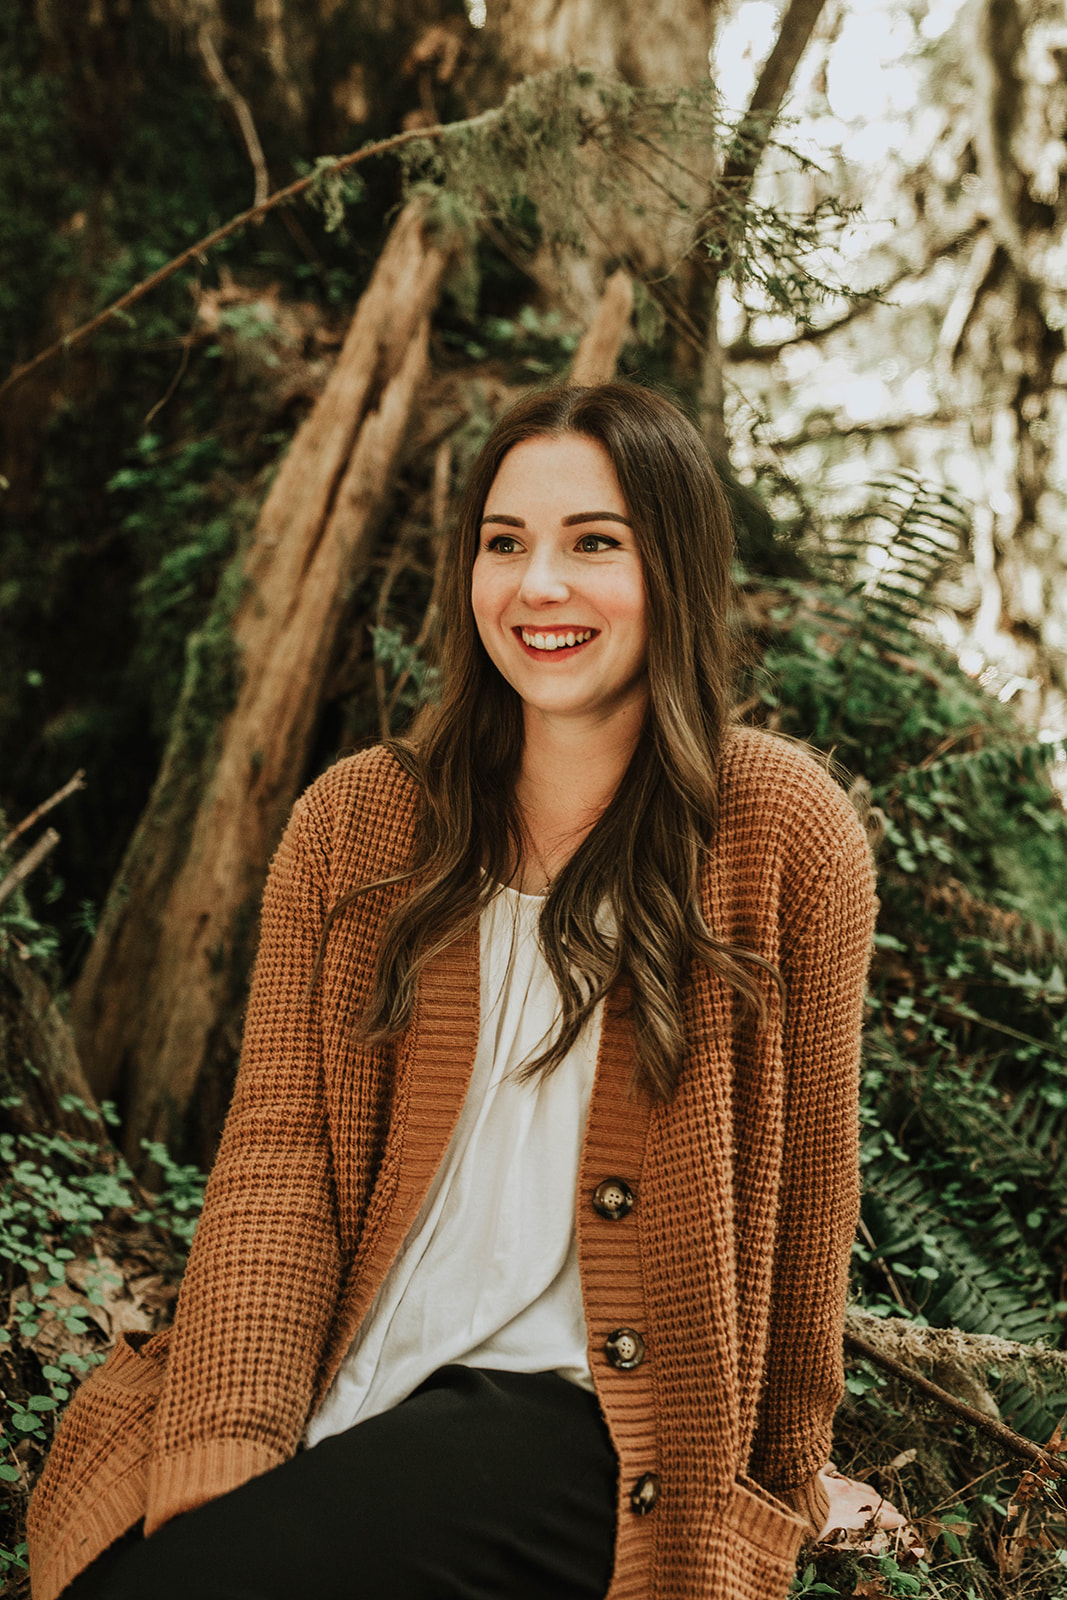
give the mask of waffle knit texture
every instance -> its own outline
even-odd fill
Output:
[[[608,996],[577,1192],[579,1256],[592,1378],[620,1460],[616,1563],[608,1600],[782,1600],[803,1538],[828,1505],[815,1475],[828,1458],[833,1415],[843,1389],[842,1331],[848,1257],[858,1212],[857,1085],[862,999],[875,906],[867,842],[847,799],[813,759],[770,734],[730,732],[721,764],[721,814],[702,881],[703,912],[713,932],[778,964],[789,1002],[761,1029],[717,976],[694,966],[682,998],[689,1051],[677,1093],[665,1104],[632,1089],[632,1035],[624,982]],[[417,829],[417,790],[391,754],[380,747],[337,763],[298,802],[271,867],[238,1080],[170,1331],[126,1336],[74,1395],[31,1503],[28,1530],[33,1600],[54,1600],[78,1572],[141,1516],[149,1537],[163,1522],[290,1458],[419,1210],[461,1109],[479,1035],[478,928],[440,952],[422,975],[411,1025],[390,1045],[369,1046],[355,1038],[385,917],[407,890],[398,884],[365,894],[335,924],[312,998],[304,998],[325,912],[346,890],[403,869]],[[606,1219],[591,1206],[592,1191],[606,1178],[624,1178],[637,1197],[628,1216]],[[632,1371],[610,1366],[604,1340],[622,1326],[641,1331],[648,1353]],[[660,1483],[653,1510],[638,1515],[630,1495],[647,1473]]]

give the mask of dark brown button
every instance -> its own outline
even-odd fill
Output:
[[[638,1515],[646,1515],[652,1511],[658,1499],[660,1491],[660,1481],[657,1475],[649,1473],[639,1478],[634,1484],[630,1494],[631,1509]]]
[[[633,1329],[624,1327],[615,1330],[608,1337],[605,1343],[605,1350],[608,1362],[614,1368],[627,1371],[635,1368],[641,1364],[645,1356],[645,1343],[640,1333]]]
[[[610,1220],[618,1220],[626,1216],[634,1206],[634,1194],[628,1184],[620,1178],[612,1177],[602,1181],[593,1192],[592,1200],[593,1206],[599,1215]]]

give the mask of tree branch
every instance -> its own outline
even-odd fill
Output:
[[[225,71],[214,44],[209,26],[205,21],[197,30],[197,46],[210,80],[230,105],[236,118],[254,173],[254,206],[263,206],[268,197],[269,185],[268,172],[261,144],[249,106]]]
[[[264,201],[242,212],[191,245],[122,295],[94,317],[51,345],[27,362],[14,368],[0,385],[0,397],[55,356],[69,351],[86,340],[108,321],[121,314],[191,262],[250,223],[256,222],[275,208],[303,193],[326,176],[346,170],[375,156],[387,153],[415,140],[432,140],[458,131],[486,125],[501,116],[499,107],[470,118],[433,127],[408,130],[341,156],[268,196]]]
[[[0,841],[0,853],[5,853],[17,839],[52,809],[72,794],[86,788],[84,769],[79,769],[68,782],[52,795],[40,804]]]
[[[60,834],[50,827],[27,852],[25,856],[0,880],[0,905],[4,902],[15,890],[41,863],[60,841]]]
[[[980,244],[985,222],[977,217],[972,223],[930,250],[925,259],[917,265],[904,265],[882,284],[869,292],[869,297],[853,302],[840,317],[826,324],[805,327],[785,340],[757,343],[742,339],[727,347],[724,353],[736,361],[773,361],[785,349],[804,342],[816,342],[833,334],[877,306],[886,303],[883,297],[905,281],[923,277],[938,261],[978,235]]]
[[[687,297],[689,318],[696,332],[699,347],[701,428],[714,457],[728,455],[724,411],[723,357],[718,338],[718,285],[733,263],[723,236],[720,240],[720,253],[714,261],[699,246],[708,233],[724,235],[726,230],[715,228],[727,194],[732,204],[742,203],[748,195],[794,73],[826,0],[788,0],[780,21],[777,38],[759,76],[748,107],[736,130],[734,149],[712,186],[709,206],[695,231],[693,265]]]
[[[962,415],[973,416],[979,408],[968,408],[966,414],[952,408],[928,415],[910,415],[878,419],[868,422],[840,423],[829,417],[818,418],[793,436],[761,439],[759,443],[762,447],[777,450],[793,450],[805,444],[838,437],[875,436],[902,432],[914,427],[939,427],[954,424]]]
[[[862,1336],[846,1330],[845,1345],[905,1382],[911,1387],[991,1438],[1016,1457],[1043,1468],[1056,1477],[1067,1478],[1067,1462],[1060,1460],[1001,1422],[958,1399],[940,1386],[881,1349]]]
[[[746,190],[750,187],[798,64],[825,4],[825,0],[789,0],[781,20],[776,41],[764,65],[739,128],[737,153],[724,164],[721,181],[726,185]]]

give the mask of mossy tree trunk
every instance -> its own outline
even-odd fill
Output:
[[[74,992],[73,1020],[86,1071],[97,1097],[116,1097],[125,1116],[124,1141],[129,1159],[138,1160],[141,1138],[159,1139],[208,1158],[225,1091],[213,1069],[220,1055],[232,1058],[262,884],[269,861],[303,776],[347,595],[368,559],[428,360],[429,323],[446,263],[446,251],[426,236],[420,208],[412,204],[400,215],[357,311],[326,389],[295,437],[261,512],[250,546],[223,584],[235,603],[231,621],[217,615],[213,633],[192,640],[185,688],[159,777],[110,893],[88,960]],[[212,704],[204,676],[229,658],[234,694],[229,708]]]

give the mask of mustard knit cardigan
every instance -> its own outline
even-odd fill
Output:
[[[734,731],[723,750],[720,821],[703,880],[703,912],[712,931],[777,963],[787,986],[786,1016],[759,1030],[724,983],[700,966],[683,995],[689,1055],[674,1099],[659,1103],[630,1090],[632,1045],[623,984],[608,998],[576,1198],[580,1267],[593,1379],[620,1461],[613,1600],[781,1600],[808,1524],[821,1521],[827,1501],[814,1475],[826,1460],[842,1381],[842,1323],[848,1257],[857,1214],[857,1070],[862,1000],[875,905],[867,841],[847,800],[817,763],[789,744],[757,731]],[[238,1081],[170,1331],[124,1337],[73,1397],[29,1509],[33,1600],[52,1600],[92,1559],[142,1516],[147,1531],[291,1458],[424,1199],[464,1099],[479,1031],[478,929],[460,938],[424,972],[411,1025],[393,1045],[369,1047],[354,1037],[384,918],[406,890],[398,885],[362,896],[335,924],[312,1000],[304,996],[325,912],[346,890],[403,868],[417,827],[414,783],[381,747],[337,763],[299,800],[271,868]],[[631,1371],[608,1365],[604,1339],[624,1325],[642,1332],[647,1356]],[[637,1198],[626,1217],[603,1217],[591,1206],[592,1191],[606,1178],[624,1178]]]

